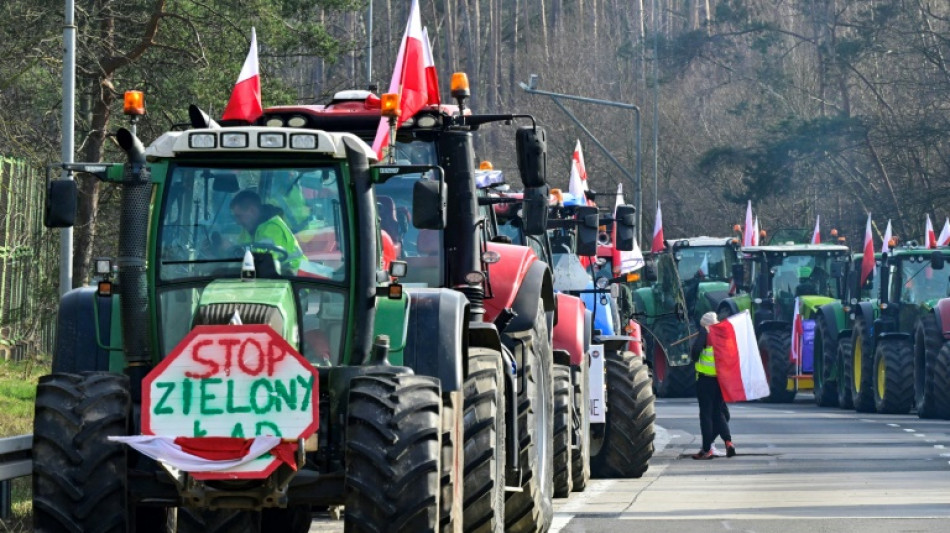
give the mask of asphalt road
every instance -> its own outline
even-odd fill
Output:
[[[795,404],[775,405],[753,403],[733,405],[731,427],[738,454],[735,458],[719,457],[710,461],[694,461],[688,456],[700,449],[698,410],[694,399],[657,400],[657,452],[645,477],[635,480],[594,480],[585,492],[556,502],[552,533],[692,532],[794,533],[854,532],[859,533],[944,532],[950,529],[950,421],[919,420],[915,415],[875,415],[815,406],[810,395],[801,394]],[[311,532],[342,531],[342,523],[318,517],[312,525]]]

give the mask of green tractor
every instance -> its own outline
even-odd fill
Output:
[[[656,339],[648,343],[647,354],[652,368],[657,394],[662,397],[687,397],[695,394],[695,373],[690,356],[690,341],[699,330],[699,319],[704,313],[717,310],[721,302],[732,294],[731,281],[733,266],[738,263],[738,242],[733,238],[698,237],[671,241],[670,250],[653,255],[648,278],[656,278],[650,286],[637,289],[634,293],[634,307],[642,314],[641,319]]]
[[[855,310],[859,303],[872,301],[879,294],[880,268],[880,255],[876,253],[874,270],[862,286],[859,286],[864,253],[851,254],[850,261],[832,264],[837,271],[832,274],[840,278],[839,295],[834,301],[819,306],[814,313],[814,340],[813,344],[814,362],[814,395],[817,406],[837,406],[843,409],[853,408],[851,390],[845,370],[845,362],[851,358],[851,338],[854,324]]]
[[[413,291],[397,283],[407,264],[396,260],[383,269],[375,187],[406,173],[400,166],[370,166],[377,156],[355,135],[302,128],[249,126],[219,127],[193,107],[193,129],[165,133],[145,149],[133,133],[122,128],[115,137],[128,156],[128,164],[68,164],[65,170],[90,172],[122,189],[117,268],[114,276],[108,260],[98,261],[102,283],[68,292],[60,303],[52,374],[42,377],[37,391],[33,459],[34,525],[42,531],[165,531],[169,523],[178,531],[308,531],[312,507],[345,506],[344,531],[461,531],[467,483],[463,483],[463,399],[467,357],[474,351],[500,358],[501,341],[494,326],[470,327],[471,302],[459,291],[435,288]],[[189,431],[170,435],[204,450],[191,455],[220,453],[220,439],[243,446],[271,442],[274,452],[258,456],[244,449],[227,460],[246,456],[268,466],[249,472],[247,466],[175,467],[165,455],[147,456],[109,439],[145,434],[172,416]],[[437,179],[414,189],[413,227],[422,232],[445,228],[445,187]],[[48,188],[47,226],[71,226],[76,200],[75,182],[55,179]],[[311,380],[277,382],[281,361],[296,364]],[[409,169],[442,175],[438,166]],[[182,374],[163,383],[156,376],[169,376],[173,370]],[[273,339],[264,350],[257,334]]]
[[[799,389],[811,389],[814,369],[813,355],[818,353],[818,346],[813,353],[803,349],[801,360],[795,361],[791,356],[793,319],[797,300],[802,322],[814,320],[817,308],[835,301],[839,294],[841,265],[850,257],[850,250],[842,245],[788,244],[742,247],[743,261],[734,268],[734,282],[739,291],[749,291],[722,301],[717,312],[721,318],[747,310],[751,313],[761,357],[770,388],[767,401],[778,403],[792,402]]]
[[[945,262],[950,253],[949,248],[929,249],[911,244],[893,249],[883,256],[878,299],[860,303],[854,309],[851,357],[845,362],[844,373],[850,384],[854,408],[860,412],[907,413],[916,404],[919,417],[926,418],[950,416],[945,389],[939,387],[939,355],[944,339],[942,327],[944,307],[950,284]]]

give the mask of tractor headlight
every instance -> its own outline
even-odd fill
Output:
[[[231,132],[229,133],[223,133],[221,137],[221,146],[224,148],[248,148],[248,137],[247,133],[241,132]]]
[[[286,147],[286,136],[282,133],[261,133],[258,137],[258,144],[260,148],[273,149],[281,149]]]
[[[202,149],[215,148],[217,144],[217,138],[215,134],[211,133],[192,133],[189,137],[189,147],[193,149]]]
[[[290,136],[291,149],[315,149],[317,145],[317,139],[316,135],[310,134],[295,134]]]

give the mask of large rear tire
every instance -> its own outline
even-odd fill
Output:
[[[212,510],[202,508],[178,507],[176,533],[227,533],[256,532],[262,531],[261,523],[262,517],[262,512],[225,509]]]
[[[663,398],[684,397],[691,397],[695,395],[695,371],[692,365],[678,366],[671,366],[665,358],[662,350],[654,349],[654,378],[656,382],[656,395]],[[668,350],[673,349],[678,350],[682,349],[689,350],[689,342],[683,342],[672,348],[671,344],[681,339],[681,323],[675,320],[661,319],[655,323],[653,330],[658,339]]]
[[[353,378],[350,385],[346,431],[346,496],[344,530],[348,533],[385,531],[394,532],[438,532],[440,523],[440,466],[442,425],[441,416],[442,404],[439,380],[427,376],[378,374]]]
[[[944,340],[943,335],[938,326],[934,312],[930,311],[921,316],[916,325],[913,349],[913,362],[915,402],[919,418],[936,418],[940,416],[935,401],[935,369],[936,361]]]
[[[553,380],[554,384],[554,437],[553,441],[554,465],[554,496],[558,498],[568,498],[573,489],[572,464],[572,453],[571,446],[572,436],[573,406],[571,376],[570,367],[556,364],[554,368]]]
[[[518,382],[527,384],[519,396],[518,407],[518,421],[520,460],[523,469],[521,491],[509,493],[506,503],[506,532],[519,533],[530,533],[547,531],[553,518],[553,380],[553,357],[543,304],[539,301],[537,315],[531,334],[531,349],[525,354],[524,363],[519,369]]]
[[[852,389],[850,385],[852,378],[852,372],[851,367],[852,361],[851,357],[852,347],[850,338],[839,339],[837,364],[839,368],[839,385],[837,388],[837,406],[841,409],[853,409],[854,405],[852,397]]]
[[[572,425],[573,434],[572,441],[572,451],[571,472],[573,480],[573,490],[578,493],[585,490],[591,477],[590,464],[590,419],[589,400],[590,396],[589,385],[589,366],[586,353],[584,360],[580,365],[572,367],[573,383],[574,390],[572,395],[574,419]]]
[[[605,354],[607,392],[605,401],[606,419],[603,442],[596,455],[591,457],[591,467],[593,478],[639,478],[646,472],[654,452],[655,426],[655,400],[648,368],[641,358],[630,352],[611,352]]]
[[[831,407],[838,405],[838,385],[841,375],[837,372],[838,366],[838,332],[829,328],[824,316],[819,312],[814,344],[815,350],[814,389],[814,397],[817,405],[821,407]]]
[[[874,392],[875,408],[878,413],[895,414],[908,414],[912,406],[914,398],[913,375],[913,364],[912,343],[901,339],[882,339],[877,344],[874,361]]]
[[[468,375],[464,385],[465,399],[464,432],[465,436],[464,501],[464,530],[468,533],[503,533],[505,513],[505,469],[506,465],[505,434],[505,395],[504,390],[505,376],[502,356],[498,351],[482,348],[471,348],[469,352]]]
[[[933,401],[935,414],[939,418],[946,419],[950,419],[950,342],[945,342],[942,346],[934,363],[934,392]]]
[[[874,352],[870,350],[873,345],[873,341],[869,332],[869,327],[861,317],[855,321],[852,337],[852,351],[850,359],[851,378],[850,382],[854,409],[858,412],[874,412],[875,408],[874,397],[873,374]]]
[[[771,330],[763,333],[759,336],[758,343],[760,353],[769,382],[770,394],[765,401],[772,403],[789,403],[793,401],[797,390],[788,388],[788,382],[792,372],[793,366],[790,356],[791,341],[790,332],[785,330]]]
[[[108,436],[127,436],[131,401],[128,378],[123,375],[85,371],[79,374],[59,373],[41,377],[37,389],[33,430],[33,518],[35,531],[54,532],[79,531],[124,532],[128,527],[130,516],[128,504],[126,445],[108,441]]]

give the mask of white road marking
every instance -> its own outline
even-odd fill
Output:
[[[664,450],[669,443],[672,438],[667,430],[661,426],[657,424],[654,425],[655,432],[654,445],[656,454]]]
[[[921,438],[926,436],[925,434],[915,433],[914,436],[917,437],[921,437]]]
[[[941,444],[937,444],[933,446],[935,447],[933,448],[938,449],[944,449],[945,447],[946,446]],[[932,441],[927,441],[930,442]]]
[[[899,424],[891,423],[886,424],[891,427],[895,427],[896,428],[901,426]]]
[[[912,432],[910,433],[916,432],[916,430],[907,428],[906,428],[902,430],[906,432]]]

